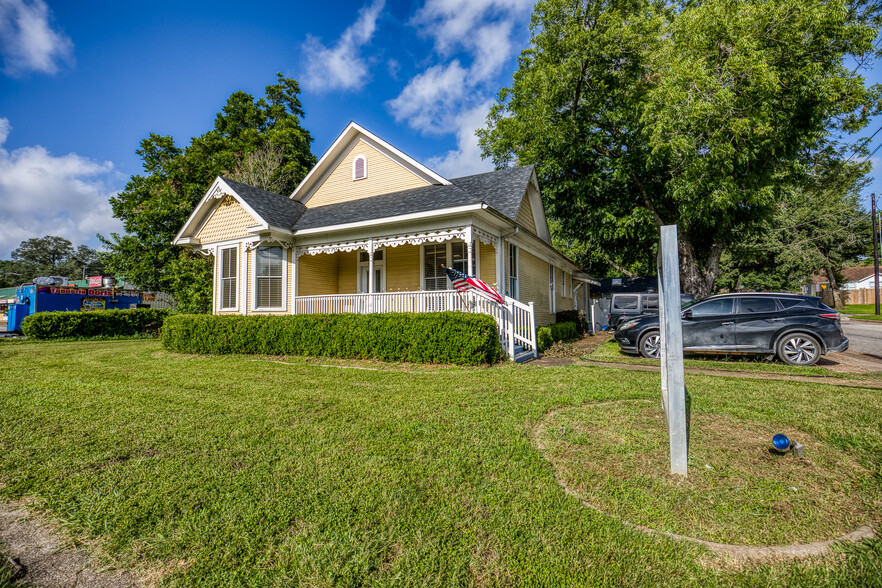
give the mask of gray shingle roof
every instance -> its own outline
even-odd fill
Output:
[[[287,197],[229,179],[222,178],[264,221],[274,226],[295,229],[314,228],[430,211],[482,202],[511,219],[515,220],[534,166],[526,166],[451,179],[451,185],[432,185],[312,208],[307,208],[302,204]]]
[[[295,229],[314,228],[430,211],[483,202],[511,219],[515,220],[533,170],[533,165],[452,179],[450,185],[437,185],[427,186],[307,209],[297,222]]]
[[[534,166],[530,165],[522,167],[501,170],[453,179],[451,182],[511,219],[515,220],[527,188],[528,183],[533,172]]]
[[[291,229],[303,214],[306,209],[304,205],[285,196],[274,193],[223,177],[221,178],[269,225]]]

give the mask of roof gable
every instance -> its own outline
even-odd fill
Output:
[[[345,158],[352,153],[353,157],[358,154],[351,151],[360,142],[387,158],[425,185],[446,185],[450,183],[447,179],[423,165],[354,122],[350,122],[347,126],[291,195],[291,199],[308,205],[309,201],[329,178],[334,171],[341,167],[342,172],[346,173],[346,166],[342,165]],[[396,190],[395,186],[376,193],[384,193]],[[368,178],[370,178],[370,162],[368,162]]]
[[[248,228],[267,229],[272,227],[290,230],[305,210],[304,206],[281,195],[218,176],[214,181],[173,240],[173,244],[188,245],[201,242],[198,237],[212,218],[216,210],[229,198],[228,202],[234,201],[252,223]],[[212,232],[205,235],[221,240],[235,238],[239,229],[231,229],[231,235]],[[239,221],[244,222],[244,218],[238,215]]]
[[[357,138],[342,154],[342,158],[322,182],[318,184],[306,203],[309,208],[353,200],[425,186],[436,185],[413,173],[394,158],[361,138]],[[363,177],[356,179],[354,171],[356,160],[361,164],[360,170],[364,172]]]
[[[216,203],[203,224],[199,229],[195,236],[202,243],[210,243],[244,237],[248,235],[248,227],[255,224],[255,219],[231,196],[225,195]]]

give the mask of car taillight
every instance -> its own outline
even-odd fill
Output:
[[[820,314],[819,316],[823,318],[830,318],[836,320],[840,320],[840,316],[839,313],[829,313],[827,314]]]

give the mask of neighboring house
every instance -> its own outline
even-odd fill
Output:
[[[852,267],[844,268],[840,271],[843,277],[841,288],[845,290],[871,290],[875,288],[874,271],[874,266],[861,266],[859,267]]]
[[[874,302],[875,296],[874,266],[858,266],[842,268],[839,272],[843,278],[838,285],[839,289],[839,296],[842,304],[869,304]],[[807,288],[807,294],[820,296],[825,303],[832,306],[832,294],[829,290],[829,280],[825,273],[817,273],[812,276],[811,282]]]
[[[536,175],[531,165],[448,180],[356,124],[351,122],[288,198],[222,177],[216,178],[173,242],[215,257],[213,309],[214,314],[270,314],[465,310],[495,315],[510,356],[521,346],[524,354],[535,355],[535,327],[554,322],[556,311],[587,307],[587,285],[594,282],[579,267],[552,246]],[[503,307],[472,295],[462,297],[452,290],[442,264],[479,277],[507,297]]]

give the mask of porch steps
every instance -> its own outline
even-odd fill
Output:
[[[514,350],[514,361],[517,363],[522,363],[531,359],[534,357],[534,353],[532,351],[528,350],[522,345],[515,345]]]

